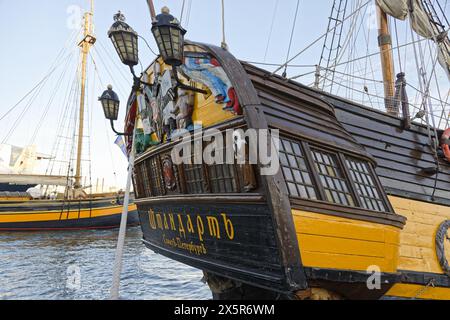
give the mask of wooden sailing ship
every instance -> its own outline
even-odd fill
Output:
[[[79,45],[81,49],[81,94],[79,111],[76,165],[76,171],[74,177],[68,174],[72,171],[67,169],[68,175],[64,176],[25,174],[5,173],[0,175],[0,180],[8,189],[0,190],[0,231],[25,231],[95,229],[115,228],[120,225],[124,197],[123,193],[88,194],[85,190],[90,187],[82,185],[81,163],[84,133],[84,126],[86,91],[87,61],[91,46],[97,41],[93,33],[93,2],[90,11],[84,14],[84,36]],[[65,191],[58,193],[54,192],[51,197],[47,195],[39,195],[33,198],[23,187],[38,186],[57,186]],[[131,226],[139,224],[135,204],[130,204],[128,221]]]
[[[407,112],[401,118],[394,109],[382,112],[300,84],[236,59],[230,52],[216,46],[186,41],[183,65],[175,68],[167,65],[160,56],[144,72],[142,85],[131,95],[128,107],[127,132],[138,131],[135,141],[128,139],[130,151],[132,142],[138,144],[134,172],[136,200],[146,246],[158,253],[203,270],[215,299],[289,298],[294,299],[369,299],[392,298],[450,299],[450,275],[447,231],[450,225],[450,158],[448,154],[448,132],[412,122]],[[274,174],[261,174],[269,165],[260,161],[254,164],[249,160],[222,164],[195,162],[195,156],[209,150],[218,137],[224,137],[229,130],[271,130],[269,146],[279,139],[279,170]],[[193,138],[199,128],[217,130],[203,135],[195,142],[181,140],[177,130],[187,130]],[[175,164],[174,155],[180,146],[192,144],[181,156],[185,161]],[[396,89],[386,86],[387,97],[393,97]],[[385,65],[389,66],[389,56],[381,55]],[[215,145],[215,154],[227,148]],[[440,142],[439,150],[434,149],[434,142]],[[388,30],[382,26],[381,35]]]

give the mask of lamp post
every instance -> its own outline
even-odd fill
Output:
[[[111,89],[113,89],[112,85],[108,85],[107,89],[102,95],[99,99],[102,105],[104,113],[106,119],[110,120],[111,126],[113,132],[120,136],[125,136],[128,134],[117,132],[114,127],[114,123],[118,118],[120,102],[118,95]]]
[[[152,32],[158,45],[161,56],[165,63],[172,66],[174,77],[177,83],[176,88],[180,88],[206,94],[206,91],[185,85],[179,80],[176,68],[183,64],[184,56],[184,36],[187,32],[180,25],[177,19],[173,17],[167,7],[163,8],[161,14],[155,16],[155,12],[152,0],[147,0],[151,12],[152,20]],[[124,15],[120,11],[113,17],[115,21],[108,32],[108,34],[123,64],[128,65],[134,78],[134,83],[133,90],[135,90],[137,95],[141,92],[141,84],[151,86],[151,84],[143,82],[134,72],[134,68],[139,62],[138,34],[126,23]],[[127,221],[128,209],[132,177],[132,173],[134,169],[136,125],[131,136],[132,148],[129,158],[128,173],[127,183],[123,209],[115,260],[113,275],[113,283],[111,289],[111,299],[116,301],[119,297],[120,277],[122,266],[122,260]],[[102,104],[106,118],[110,120],[113,131],[117,134],[125,135],[117,132],[114,128],[113,121],[117,120],[119,107],[119,99],[110,86],[99,99]]]

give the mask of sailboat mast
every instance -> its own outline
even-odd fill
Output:
[[[81,73],[81,85],[80,108],[79,120],[78,137],[78,143],[76,163],[75,189],[79,189],[82,187],[81,182],[81,165],[83,144],[84,128],[85,101],[86,91],[86,84],[87,62],[88,55],[90,50],[91,46],[95,43],[96,39],[93,34],[93,18],[94,2],[95,1],[91,0],[91,7],[90,11],[84,14],[84,36],[83,40],[79,44],[81,51],[82,58]]]
[[[379,35],[378,39],[380,50],[381,61],[385,98],[385,107],[387,112],[392,115],[397,116],[399,115],[398,107],[395,107],[394,101],[395,85],[394,70],[394,66],[392,48],[392,40],[389,28],[389,23],[387,14],[381,9],[376,0],[375,0],[376,4],[379,30],[378,29]]]

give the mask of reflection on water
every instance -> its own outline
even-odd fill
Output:
[[[0,233],[0,299],[108,299],[112,278],[112,273],[118,230],[111,231],[48,232],[44,233]],[[145,248],[141,241],[142,235],[140,228],[130,228],[127,233],[121,287],[121,299],[211,299],[211,295],[206,285],[201,282],[202,272],[160,256]]]

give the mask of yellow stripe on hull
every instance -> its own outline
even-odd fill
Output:
[[[398,269],[418,272],[437,273],[442,274],[443,272],[436,255],[436,250],[435,239],[436,233],[441,223],[450,219],[450,207],[429,203],[394,197],[389,197],[390,201],[395,209],[396,213],[406,217],[407,221],[406,225],[401,233],[400,240],[400,247]]]
[[[38,211],[22,213],[20,212],[8,213],[4,213],[0,214],[0,223],[12,223],[31,222],[54,221],[64,220],[93,218],[106,216],[115,214],[119,214],[122,212],[123,206],[110,206],[112,207],[96,208],[91,209],[93,210],[86,209],[79,211],[77,210],[65,211],[61,214],[61,210],[55,211]],[[133,211],[137,210],[136,205],[129,205],[129,211]]]
[[[389,199],[397,214],[402,215],[408,219],[403,230],[391,226],[322,214],[296,210],[292,211],[300,249],[303,265],[307,267],[348,271],[366,271],[369,266],[378,266],[381,272],[389,273],[408,272],[435,274],[439,276],[445,276],[437,258],[435,241],[436,233],[441,223],[450,219],[450,208],[447,206],[390,196]],[[429,286],[416,284],[398,283],[391,288],[386,295],[387,297],[450,300],[450,288]],[[450,251],[447,256],[450,261]]]
[[[450,300],[450,288],[434,287],[430,286],[428,287],[420,285],[408,284],[396,284],[387,292],[386,297],[395,297],[409,299],[417,299],[440,300]]]
[[[303,266],[328,269],[337,269],[357,271],[365,271],[373,265],[379,266],[381,272],[391,273],[397,271],[399,237],[400,229],[380,224],[302,211],[292,210],[293,216],[299,244]]]
[[[28,201],[28,198],[22,197],[0,197],[0,201]]]

